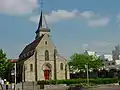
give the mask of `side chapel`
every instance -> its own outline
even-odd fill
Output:
[[[41,10],[41,13],[38,28],[36,32],[36,36],[34,41],[26,46],[23,50],[19,56],[19,59],[17,63],[17,78],[18,82],[24,81],[25,82],[37,81],[42,80],[55,80],[68,79],[70,78],[69,73],[69,67],[66,59],[59,55],[57,50],[51,39],[50,33],[50,29],[48,28],[46,23],[45,22],[45,18],[43,13]]]

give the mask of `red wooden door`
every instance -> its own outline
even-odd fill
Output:
[[[49,80],[49,70],[44,70],[44,74],[45,80]]]

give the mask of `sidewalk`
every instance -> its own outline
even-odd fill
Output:
[[[114,83],[110,84],[106,84],[96,85],[99,86],[119,86],[119,83]]]
[[[120,90],[120,85],[118,83],[114,83],[112,84],[103,84],[94,86],[90,86],[89,89],[92,90]]]
[[[101,87],[92,88],[89,90],[120,90],[120,86],[99,86]]]

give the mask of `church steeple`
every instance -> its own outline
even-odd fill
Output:
[[[40,20],[39,20],[38,31],[41,27],[42,29],[42,14],[43,12],[41,10]]]
[[[50,31],[50,29],[48,28],[46,20],[44,15],[43,12],[42,7],[43,9],[42,4],[44,3],[41,3],[41,12],[38,26],[36,33],[36,35],[35,39],[39,38],[42,34],[46,34],[47,32],[47,35]]]

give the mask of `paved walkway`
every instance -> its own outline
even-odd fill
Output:
[[[90,89],[93,90],[120,90],[120,86],[101,86],[96,88]]]

